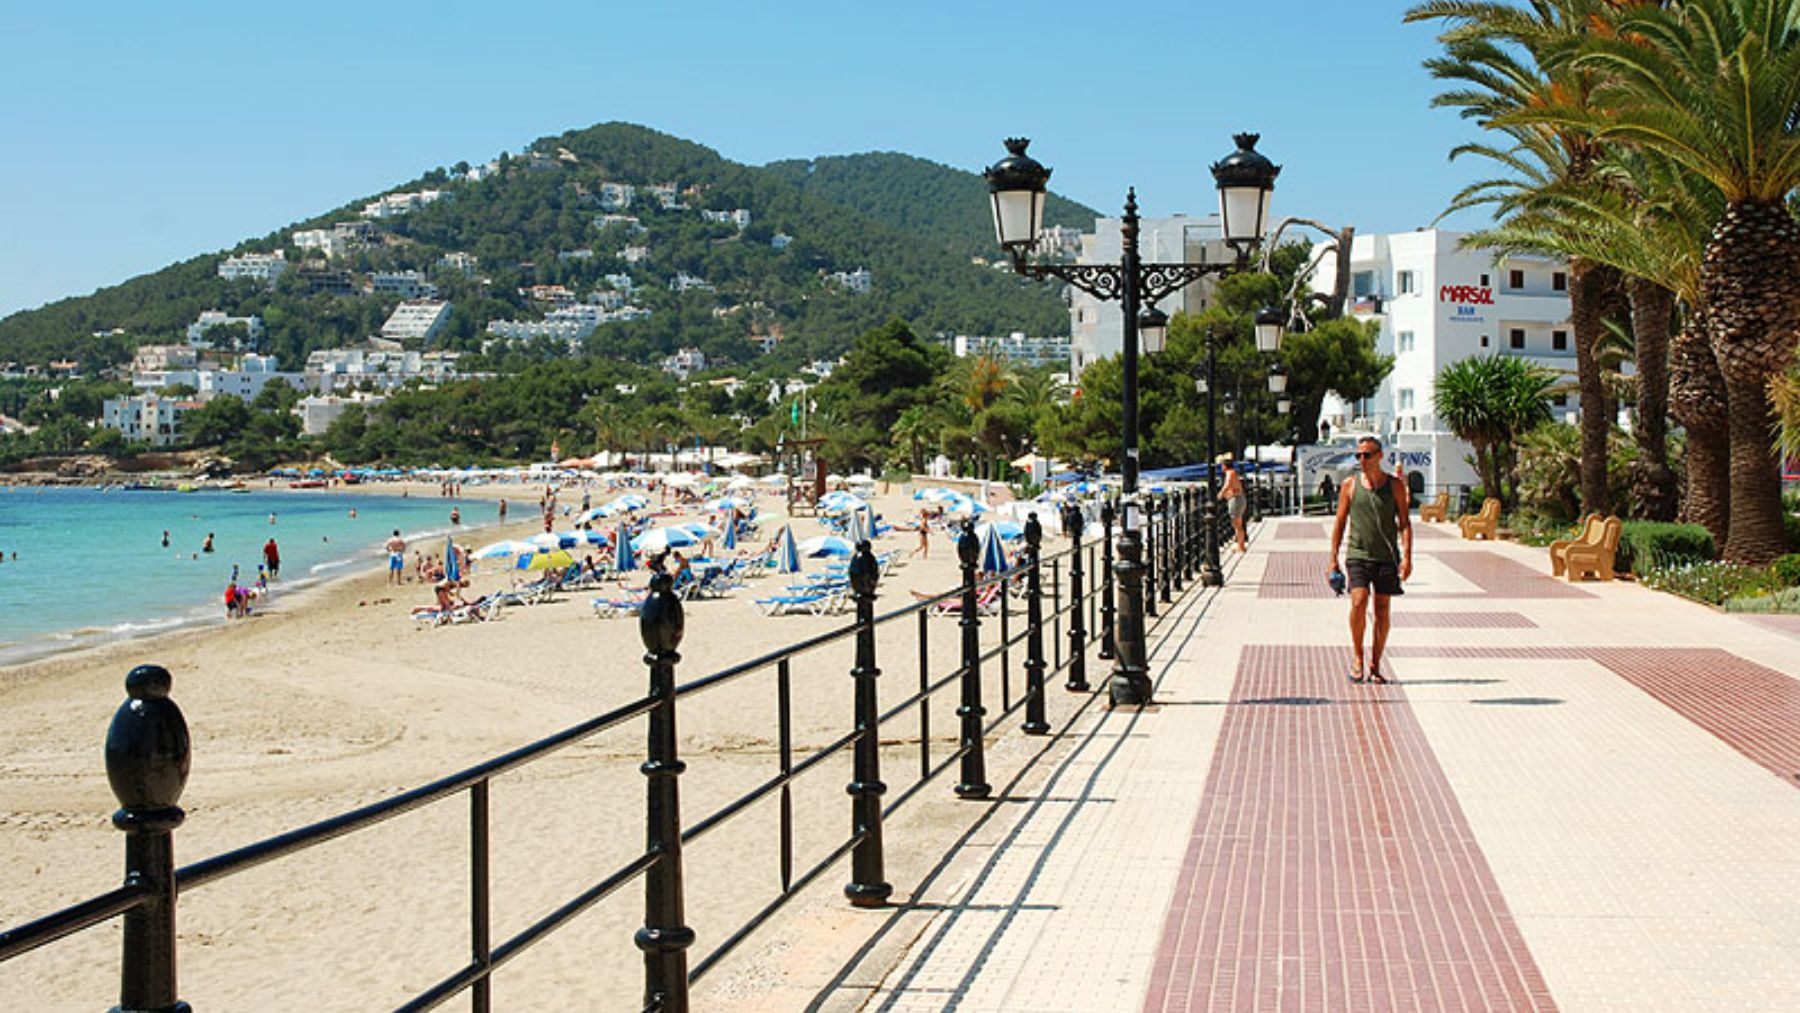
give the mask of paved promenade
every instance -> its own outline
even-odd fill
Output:
[[[1089,708],[1061,747],[948,859],[923,896],[894,911],[871,946],[813,998],[812,1009],[1015,1011],[1800,1010],[1800,627],[1728,616],[1623,582],[1572,585],[1549,577],[1543,549],[1460,541],[1449,526],[1419,526],[1415,575],[1396,607],[1385,686],[1350,684],[1345,609],[1324,585],[1328,527],[1318,518],[1265,523],[1245,556],[1228,555],[1229,585],[1169,605],[1152,643],[1157,705],[1142,711]]]

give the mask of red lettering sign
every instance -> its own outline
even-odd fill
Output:
[[[1444,302],[1477,305],[1494,305],[1492,288],[1462,285],[1452,286],[1440,286],[1440,301]]]

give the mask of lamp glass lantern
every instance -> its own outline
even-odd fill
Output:
[[[1261,135],[1251,133],[1234,134],[1236,150],[1211,167],[1219,191],[1224,240],[1234,245],[1253,245],[1260,241],[1268,216],[1275,180],[1281,169],[1254,148]]]
[[[1209,378],[1205,370],[1197,371],[1194,378],[1195,389],[1197,393],[1203,396],[1208,394],[1210,386],[1209,382]]]
[[[1288,377],[1287,372],[1278,362],[1270,366],[1268,373],[1268,387],[1271,394],[1282,395],[1286,390]]]
[[[1286,415],[1290,413],[1292,408],[1292,402],[1290,398],[1283,396],[1277,399],[1276,406],[1279,414]]]
[[[1259,352],[1271,353],[1278,352],[1286,329],[1286,315],[1277,307],[1268,304],[1258,311],[1254,319],[1254,329],[1256,346]]]
[[[1137,323],[1140,347],[1145,354],[1158,354],[1165,348],[1169,321],[1168,315],[1153,305],[1139,315]]]
[[[1010,155],[986,170],[984,174],[989,183],[996,237],[1002,247],[1021,253],[1033,247],[1041,234],[1048,181],[1052,172],[1025,153],[1029,142],[1028,138],[1009,138],[1004,143]]]

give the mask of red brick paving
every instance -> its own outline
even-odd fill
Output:
[[[1513,629],[1536,628],[1537,624],[1523,614],[1508,611],[1488,612],[1430,612],[1407,609],[1397,609],[1392,613],[1390,622],[1393,628],[1480,629]]]
[[[1400,686],[1348,684],[1349,651],[1338,648],[1252,645],[1245,648],[1153,970],[1146,1011],[1206,1010],[1385,1011],[1398,1010],[1555,1010],[1554,1002]]]
[[[1391,646],[1388,656],[1482,659],[1583,659],[1597,662],[1793,786],[1800,787],[1800,680],[1716,648],[1629,648],[1551,647],[1540,648]]]

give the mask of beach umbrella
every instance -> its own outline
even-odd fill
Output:
[[[548,548],[560,548],[567,549],[584,547],[605,546],[610,544],[610,538],[604,532],[580,529],[532,535],[527,541]]]
[[[723,536],[722,548],[727,551],[736,551],[738,541],[736,532],[738,526],[735,520],[727,520]]]
[[[982,540],[980,569],[984,572],[997,574],[1005,571],[1008,567],[1005,551],[1002,545],[1002,541],[992,525],[985,525],[983,529],[985,533]]]
[[[747,510],[751,507],[747,500],[733,496],[724,496],[709,501],[704,504],[703,509],[708,512],[724,512],[734,510]]]
[[[783,474],[772,474],[763,477],[757,481],[764,486],[773,489],[785,489],[788,482],[787,476]]]
[[[818,502],[818,509],[822,512],[832,514],[840,514],[865,509],[868,505],[865,500],[851,493],[843,491],[834,491],[820,498]]]
[[[812,558],[831,557],[850,557],[854,552],[854,545],[843,537],[832,535],[822,535],[806,539],[798,544],[797,550],[800,555]]]
[[[725,487],[728,491],[735,492],[753,489],[756,483],[754,479],[744,475],[736,475],[729,480]]]
[[[700,542],[710,538],[718,538],[721,532],[716,528],[704,522],[698,521],[680,521],[667,526],[687,532]]]
[[[784,525],[777,547],[777,572],[783,574],[801,572],[801,561],[790,525]]]
[[[943,487],[933,487],[916,491],[913,495],[914,500],[933,502],[946,502],[962,498],[966,498],[966,494]]]
[[[636,552],[656,554],[671,550],[697,546],[705,539],[678,525],[656,527],[633,541],[633,548]]]
[[[538,551],[538,546],[530,542],[519,540],[504,540],[483,547],[471,554],[474,559],[489,559],[515,556],[523,553],[527,554]]]
[[[958,494],[958,498],[944,502],[946,512],[952,514],[961,514],[971,516],[977,516],[987,513],[992,509],[986,504],[979,502],[964,494]]]
[[[615,540],[615,569],[622,573],[636,569],[636,562],[630,538],[626,529],[626,525],[622,521],[619,526]]]
[[[845,533],[846,539],[853,545],[870,538],[869,532],[865,524],[865,514],[863,510],[857,510],[850,513]]]
[[[459,559],[452,536],[446,536],[445,563],[445,579],[452,581],[460,581],[461,577]]]
[[[574,561],[567,551],[557,549],[520,555],[515,563],[514,568],[518,570],[541,570],[571,566]]]

